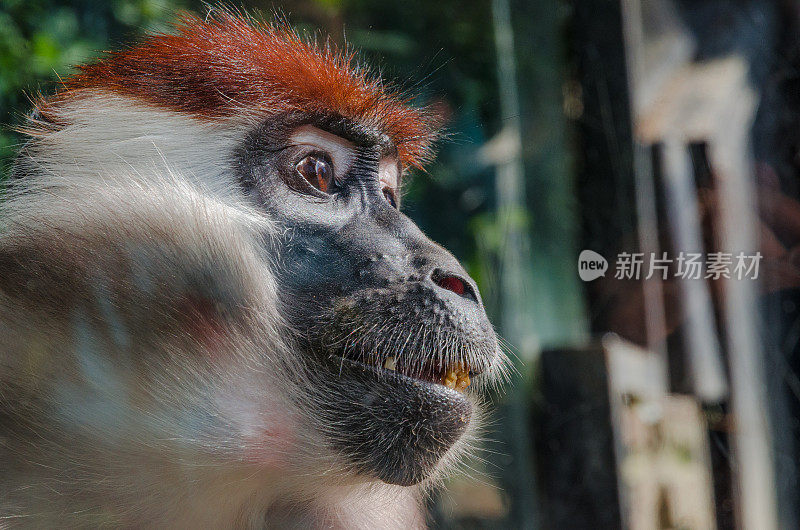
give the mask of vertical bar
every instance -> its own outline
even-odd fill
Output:
[[[714,319],[712,301],[706,279],[681,278],[679,283],[684,314],[686,349],[689,359],[689,370],[695,396],[706,403],[720,403],[727,394],[727,386]],[[668,139],[663,142],[663,178],[667,216],[677,252],[703,253],[697,195],[694,186],[692,161],[686,144],[682,140]]]
[[[747,529],[773,530],[778,528],[778,519],[774,463],[771,452],[772,444],[762,349],[759,345],[755,283],[750,279],[732,279],[725,280],[725,308],[726,332],[731,371],[732,405],[735,419],[734,445],[737,464],[735,471],[738,485],[739,527]],[[727,128],[709,146],[709,158],[717,176],[716,185],[721,197],[721,250],[730,253],[754,253],[758,248],[755,228],[758,224],[752,199],[756,195],[750,173],[751,161],[749,157],[747,137],[755,96],[751,91],[744,91],[727,124],[741,125]]]
[[[537,427],[541,434],[539,465],[541,476],[542,515],[545,528],[609,529],[624,527],[618,494],[620,482],[616,472],[617,446],[612,419],[610,382],[606,353],[600,343],[584,348],[563,348],[543,351],[541,358],[541,390],[542,400],[541,415],[537,420]]]
[[[496,167],[496,190],[498,217],[505,244],[501,251],[500,300],[502,331],[512,343],[520,347],[520,361],[532,363],[536,352],[532,346],[531,327],[526,309],[525,250],[529,247],[525,233],[515,219],[524,209],[524,170],[520,152]],[[527,428],[529,417],[528,394],[524,384],[516,384],[510,395],[508,421],[509,436],[507,440],[511,445],[514,462],[510,479],[514,501],[512,512],[514,526],[523,529],[533,529],[539,526],[535,503],[532,454],[530,436]],[[510,10],[508,0],[492,0],[492,8],[497,60],[501,115],[506,131],[517,145],[521,145],[520,106],[516,78],[516,64]]]
[[[646,259],[651,255],[658,255],[659,247],[657,211],[655,199],[656,195],[649,146],[643,145],[634,138],[633,158],[635,181],[635,196],[639,247]],[[636,92],[643,83],[644,67],[642,63],[643,33],[641,19],[641,8],[639,0],[623,0],[622,9],[629,91],[632,95],[631,100],[631,112],[633,124],[638,123],[640,110],[635,103]],[[645,320],[649,349],[659,356],[662,367],[662,377],[665,382],[668,376],[666,348],[662,338],[666,336],[666,323],[664,311],[662,282],[658,277],[643,282],[645,305]]]

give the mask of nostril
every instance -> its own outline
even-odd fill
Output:
[[[465,286],[462,280],[458,278],[451,276],[446,276],[434,281],[441,287],[448,290],[455,292],[456,294],[463,295],[465,291]]]
[[[432,281],[437,285],[442,288],[473,300],[477,300],[474,292],[470,284],[460,277],[445,272],[435,268],[431,276]]]

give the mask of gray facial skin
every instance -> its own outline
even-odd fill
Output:
[[[285,114],[254,129],[233,156],[246,192],[280,224],[278,277],[285,317],[296,332],[302,355],[309,359],[318,399],[312,400],[330,443],[341,450],[356,471],[394,484],[409,485],[425,480],[468,428],[473,412],[473,397],[438,384],[445,369],[458,364],[480,379],[496,359],[497,342],[473,280],[451,254],[428,238],[383,195],[379,180],[379,162],[396,154],[395,146],[382,134],[336,117]],[[292,144],[292,133],[308,124],[339,137],[353,145],[353,156],[346,174],[338,174],[326,194],[313,187],[295,170],[297,163],[310,154],[328,155],[311,146]],[[396,363],[395,372],[381,368],[390,356]]]

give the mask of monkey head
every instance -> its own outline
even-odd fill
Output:
[[[237,151],[237,164],[248,193],[281,225],[280,264],[276,271],[284,314],[299,337],[299,345],[311,368],[313,417],[320,419],[319,428],[352,464],[354,470],[395,484],[412,485],[428,477],[469,427],[474,405],[464,392],[472,379],[481,379],[497,362],[497,340],[486,316],[475,283],[451,254],[425,236],[399,209],[402,165],[395,142],[382,130],[351,119],[314,113],[288,113],[253,129]]]
[[[222,11],[204,19],[186,17],[171,35],[158,35],[82,67],[55,96],[39,101],[28,130],[32,137],[18,159],[6,218],[15,218],[21,237],[0,239],[0,259],[27,290],[26,275],[61,274],[62,286],[85,282],[89,293],[101,275],[112,277],[108,304],[83,296],[99,309],[90,313],[116,329],[136,329],[135,341],[113,341],[114,333],[101,339],[120,358],[132,355],[124,348],[148,350],[134,356],[143,374],[146,399],[158,394],[158,408],[160,440],[191,439],[232,460],[241,457],[253,477],[262,463],[292,476],[293,483],[384,483],[406,486],[427,482],[461,454],[480,416],[480,390],[501,376],[505,362],[474,281],[450,253],[426,237],[400,209],[403,179],[430,159],[437,119],[428,111],[410,106],[354,64],[352,55],[307,42],[286,28],[265,26]],[[149,282],[117,278],[139,268],[146,255]],[[20,256],[20,248],[40,239],[49,242]],[[57,225],[61,235],[50,239],[39,227]],[[191,344],[192,368],[178,365]],[[63,274],[93,260],[76,279]],[[51,289],[48,303],[69,307],[71,294],[54,303]],[[35,273],[18,266],[21,261],[40,264]],[[64,317],[67,337],[76,319]],[[113,362],[115,374],[128,363]],[[113,320],[109,308],[122,308]]]

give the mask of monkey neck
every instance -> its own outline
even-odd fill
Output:
[[[221,528],[328,528],[337,529],[364,528],[425,528],[425,518],[421,490],[371,482],[349,487],[298,488],[295,477],[287,476],[286,472],[254,474],[242,471],[216,475],[201,469],[188,472],[173,465],[159,466],[160,473],[154,473],[155,466],[148,462],[148,467],[127,475],[108,476],[99,481],[98,475],[82,478],[77,471],[68,486],[60,485],[60,496],[51,496],[54,477],[40,471],[14,469],[5,479],[9,494],[0,499],[0,515],[11,514],[35,527],[90,527],[107,525],[125,527]],[[29,505],[29,498],[48,499],[36,505]],[[14,491],[25,491],[17,497]]]

